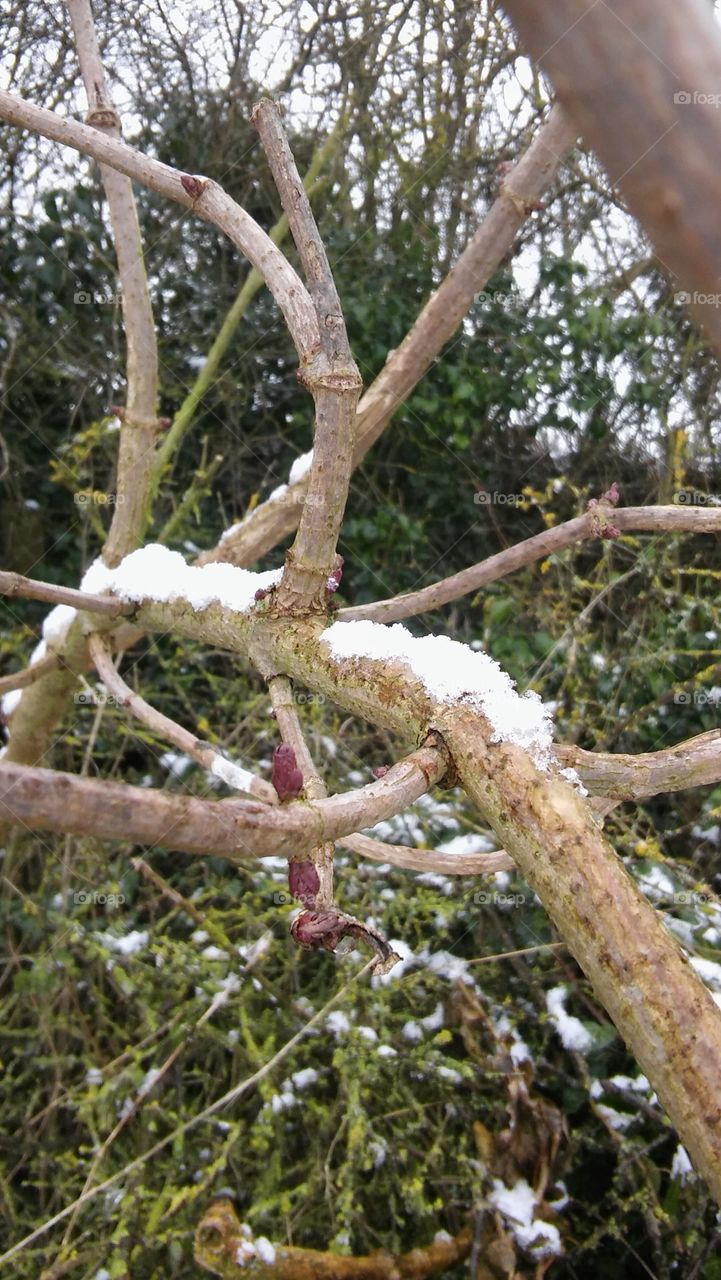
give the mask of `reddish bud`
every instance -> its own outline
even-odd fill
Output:
[[[268,589],[262,588],[258,588],[255,593],[254,598],[256,602],[263,601],[269,593]]]
[[[200,181],[198,178],[188,175],[181,175],[181,184],[188,195],[195,201],[201,195],[204,189],[205,183]]]
[[[607,524],[602,530],[600,535],[602,539],[614,539],[620,537],[620,530],[611,524]]]
[[[339,556],[335,567],[329,576],[326,581],[326,591],[332,594],[336,592],[339,588],[343,573],[344,558]]]
[[[298,767],[293,747],[287,744],[282,744],[275,749],[274,753],[271,780],[281,801],[297,797],[303,789],[303,775]]]
[[[313,863],[308,860],[291,859],[289,864],[288,875],[289,888],[292,895],[301,901],[307,906],[311,907],[315,906],[316,895],[320,887],[320,879],[316,868]]]
[[[172,419],[168,417],[162,417],[157,420],[158,430],[167,430],[171,427],[172,423]]]
[[[386,765],[379,765],[372,769],[373,776],[378,779],[379,779],[385,776],[389,770],[390,766]]]
[[[620,496],[618,484],[614,481],[607,491],[602,495],[600,500],[614,506],[617,505]]]

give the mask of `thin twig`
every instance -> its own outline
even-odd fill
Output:
[[[78,609],[113,617],[132,614],[134,607],[108,595],[99,595],[86,593],[77,589],[60,586],[25,577],[17,573],[0,570],[0,595],[39,600],[47,603],[68,605]]]
[[[130,712],[154,733],[168,741],[195,760],[234,790],[269,804],[277,803],[277,797],[271,785],[227,758],[209,744],[203,741],[153,707],[127,685],[113,664],[108,643],[99,633],[92,633],[88,640],[90,655],[101,679],[108,690],[117,700],[119,705]]]

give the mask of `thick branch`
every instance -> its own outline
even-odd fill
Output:
[[[388,599],[342,609],[337,615],[341,620],[368,619],[377,622],[389,623],[437,608],[528,565],[580,542],[602,536],[603,526],[597,511],[589,511],[584,515],[542,532],[457,573],[421,589]],[[721,508],[713,509],[688,506],[656,506],[652,507],[608,508],[609,518],[619,531],[662,533],[712,533],[721,531]]]
[[[151,731],[174,745],[231,788],[269,804],[278,803],[274,788],[262,779],[225,757],[208,743],[204,742],[149,704],[128,686],[113,664],[108,643],[99,633],[92,633],[88,642],[91,657],[98,673],[108,691],[117,699],[118,703],[148,727]]]
[[[49,830],[167,848],[194,854],[223,856],[232,862],[241,859],[302,852],[393,816],[424,794],[445,773],[446,763],[443,753],[433,748],[421,748],[393,767],[385,777],[367,786],[316,802],[296,802],[281,807],[248,800],[210,801],[30,767],[0,762],[0,822],[16,823],[30,829]]]
[[[57,655],[50,652],[37,662],[31,664],[19,671],[0,678],[0,695],[18,689],[26,688],[58,668],[60,661]]]
[[[513,247],[520,228],[552,181],[575,140],[577,130],[560,109],[554,106],[546,122],[508,176],[485,219],[445,280],[431,297],[401,345],[388,356],[384,368],[361,399],[356,413],[353,468],[360,462],[456,330],[478,294]],[[267,552],[297,527],[308,484],[307,478],[290,486],[283,503],[264,502],[213,550],[201,557],[201,563],[220,559],[247,566]]]
[[[659,259],[688,292],[688,303],[714,345],[721,352],[721,312],[716,291],[721,271],[721,228],[717,214],[717,171],[721,162],[721,114],[718,109],[718,88],[721,81],[721,40],[712,5],[699,0],[674,0],[674,4],[649,4],[647,0],[555,0],[506,0],[505,6],[529,50],[553,80],[558,97],[589,146],[593,148],[655,245]]]
[[[721,779],[721,730],[712,730],[663,750],[635,755],[625,754],[598,753],[584,750],[574,745],[558,745],[554,753],[565,765],[575,768],[590,792],[620,800],[637,800],[658,794],[718,783]]]

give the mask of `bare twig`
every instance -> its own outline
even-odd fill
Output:
[[[457,573],[421,589],[389,599],[341,609],[337,616],[342,620],[366,619],[387,623],[437,608],[528,565],[582,541],[602,536],[604,531],[597,511],[591,511],[579,517],[542,532]],[[721,509],[684,506],[609,508],[609,517],[619,531],[662,533],[708,533],[721,531]]]
[[[34,768],[0,761],[0,820],[32,828],[61,831],[183,851],[203,856],[218,855],[236,863],[242,859],[301,852],[391,817],[419,798],[444,774],[447,764],[442,752],[424,746],[391,768],[385,777],[369,785],[319,801],[271,806],[256,800],[231,799],[216,801],[85,778],[48,769]]]
[[[28,578],[14,572],[0,571],[0,595],[40,600],[48,603],[69,605],[81,610],[113,617],[127,615],[133,612],[133,607],[111,596],[89,594],[76,589],[59,586]]]
[[[271,785],[225,757],[208,743],[204,742],[149,704],[126,684],[113,664],[109,646],[104,637],[97,633],[92,633],[88,641],[91,657],[102,681],[121,707],[125,708],[155,734],[176,746],[233,789],[269,804],[277,804],[277,797]]]
[[[360,833],[355,833],[338,839],[335,843],[373,861],[422,872],[431,871],[454,875],[470,875],[487,874],[516,869],[516,864],[503,849],[475,854],[454,854],[432,849],[423,849],[391,844]]]
[[[263,99],[253,109],[252,120],[258,130],[302,263],[318,322],[320,352],[301,366],[301,378],[313,396],[316,410],[313,455],[306,503],[302,507],[297,537],[286,557],[285,571],[277,595],[278,607],[325,609],[326,601],[325,585],[332,569],[350,481],[356,407],[362,382],[350,351],[342,310],[327,256],[281,123],[278,106],[270,99]]]
[[[157,346],[153,314],[144,265],[143,248],[134,195],[129,178],[108,165],[101,164],[101,177],[108,205],[118,266],[121,300],[127,347],[127,400],[121,423],[117,472],[118,500],[115,504],[112,523],[102,554],[106,564],[115,565],[139,543],[148,517],[150,483],[157,430],[156,409],[158,378]],[[121,135],[120,120],[112,105],[107,87],[89,0],[66,0],[73,27],[78,58],[88,100],[87,124],[105,136],[119,140]]]

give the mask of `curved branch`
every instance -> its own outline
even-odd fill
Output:
[[[57,670],[60,665],[60,660],[55,653],[49,652],[37,662],[29,665],[20,671],[0,678],[0,694],[28,687],[51,672]]]
[[[453,875],[463,875],[490,874],[502,871],[516,870],[516,863],[503,849],[476,854],[451,854],[432,849],[422,849],[399,845],[393,845],[359,833],[355,833],[335,840],[337,844],[373,861],[420,872],[430,871]]]
[[[170,742],[231,788],[269,804],[277,804],[277,795],[272,785],[225,757],[208,743],[204,742],[149,704],[128,686],[113,664],[109,644],[99,633],[92,633],[88,640],[90,655],[102,682],[119,703],[154,733]]]
[[[457,573],[421,589],[388,599],[340,609],[337,616],[344,621],[363,619],[388,623],[435,609],[550,555],[556,554],[574,544],[603,536],[604,528],[597,509],[533,536]],[[659,533],[711,533],[721,531],[721,510],[682,506],[665,506],[613,508],[609,505],[608,512],[613,524],[620,532],[629,531]]]
[[[391,768],[385,777],[365,787],[311,803],[297,802],[275,807],[257,801],[232,799],[211,801],[116,783],[93,780],[51,770],[0,762],[0,820],[33,829],[50,830],[168,848],[203,856],[219,855],[234,863],[240,859],[299,853],[395,815],[442,777],[448,765],[442,751],[425,746]]]
[[[143,246],[134,195],[129,178],[107,165],[100,165],[101,177],[108,205],[121,289],[121,301],[127,348],[127,397],[121,424],[117,469],[117,498],[111,526],[103,551],[103,558],[110,566],[117,563],[139,543],[147,520],[155,442],[159,424],[156,418],[158,383],[157,342],[152,308],[144,264]],[[67,0],[79,62],[88,101],[87,123],[104,136],[120,140],[121,126],[108,92],[89,0]]]
[[[309,294],[294,270],[268,236],[242,208],[236,204],[218,184],[204,177],[187,175],[136,150],[121,141],[100,135],[96,130],[29,103],[16,95],[0,89],[0,117],[13,125],[23,127],[93,158],[192,211],[204,220],[215,224],[226,234],[262,275],[282,311],[301,359],[310,358],[321,344],[316,315]]]

